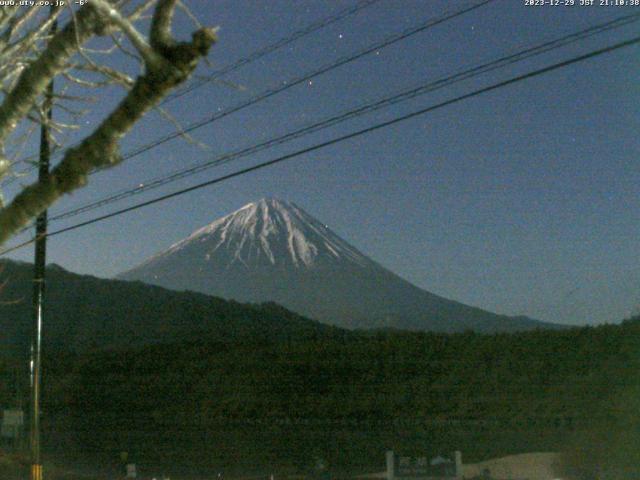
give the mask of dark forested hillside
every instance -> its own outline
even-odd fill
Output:
[[[638,389],[640,366],[640,321],[627,321],[624,325],[499,335],[459,334],[452,335],[392,332],[309,338],[305,340],[256,338],[239,342],[198,341],[47,359],[47,386],[45,397],[49,440],[65,438],[65,447],[112,462],[120,450],[133,451],[143,466],[169,469],[187,465],[194,471],[234,470],[238,472],[305,469],[316,456],[324,457],[335,470],[359,471],[382,468],[384,450],[445,452],[455,448],[462,450],[467,461],[520,452],[561,449],[579,444],[578,452],[593,446],[589,460],[612,458],[598,450],[631,440],[638,426],[638,413],[630,410],[631,403],[622,401]],[[604,434],[610,443],[596,441]]]
[[[344,334],[338,330],[304,318],[274,304],[248,305],[191,292],[176,292],[135,282],[108,280],[74,274],[54,265],[47,268],[46,322],[44,328],[44,343],[47,349],[75,351],[89,351],[101,349],[193,340],[197,338],[221,341],[233,341],[249,338],[277,339],[292,336],[300,339],[322,335]],[[0,293],[0,346],[3,351],[25,352],[27,348],[31,322],[32,265],[8,261],[0,262],[0,277],[5,283]]]
[[[628,446],[639,443],[640,319],[618,325],[491,335],[470,333],[446,334],[392,331],[349,332],[307,320],[276,305],[244,305],[190,292],[180,293],[139,284],[82,277],[54,267],[48,271],[49,302],[45,332],[43,415],[45,452],[52,457],[114,467],[121,451],[128,451],[145,472],[229,472],[306,471],[315,458],[322,457],[337,471],[367,471],[382,469],[385,449],[434,453],[461,449],[467,462],[519,452],[568,449],[567,467],[586,478],[604,464],[618,468],[639,458]],[[29,325],[30,265],[5,263],[2,277],[7,278],[0,315],[3,353],[13,349],[24,353]],[[26,393],[27,371],[15,357],[0,356],[0,402],[12,406],[19,386]],[[636,478],[619,469],[612,479]]]

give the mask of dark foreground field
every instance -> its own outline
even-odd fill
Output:
[[[462,451],[467,463],[523,452],[564,451],[569,466],[586,478],[594,468],[619,468],[617,479],[625,479],[624,465],[639,465],[637,451],[639,424],[640,321],[635,319],[616,326],[497,335],[459,334],[453,335],[392,332],[360,333],[334,331],[299,341],[285,339],[233,342],[187,342],[88,354],[51,353],[45,358],[44,441],[47,457],[80,468],[116,469],[120,452],[127,451],[143,471],[179,475],[245,475],[274,473],[288,474],[309,472],[315,459],[322,458],[336,475],[382,471],[386,449],[410,453]],[[12,374],[10,361],[4,362],[5,379]],[[6,405],[12,392],[4,390],[1,397]]]

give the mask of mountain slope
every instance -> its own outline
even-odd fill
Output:
[[[192,290],[240,301],[273,301],[306,316],[334,325],[351,328],[390,328],[452,332],[470,329],[482,332],[511,331],[554,326],[523,317],[507,317],[455,302],[420,289],[379,265],[342,239],[325,225],[294,204],[275,199],[264,199],[250,204],[196,231],[190,236],[118,277],[124,280],[138,280],[176,290]]]
[[[245,305],[193,292],[176,292],[144,284],[102,279],[74,274],[56,266],[48,266],[45,305],[44,342],[49,350],[63,349],[75,351],[125,347],[182,341],[205,340],[210,341],[279,340],[291,338],[315,338],[319,336],[347,333],[299,316],[275,304]],[[3,260],[0,264],[0,277],[5,284],[0,293],[0,351],[26,351],[31,325],[31,294],[33,265]]]

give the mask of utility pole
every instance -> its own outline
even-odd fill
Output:
[[[31,480],[43,480],[43,473],[41,457],[40,420],[41,364],[41,354],[43,315],[43,308],[45,289],[46,243],[47,225],[47,210],[45,210],[37,217],[36,224],[35,257],[34,264],[33,295],[33,328],[31,340],[31,359],[30,363],[31,377],[30,445],[31,449]],[[38,181],[43,184],[49,181],[50,161],[50,128],[48,123],[52,118],[52,111],[54,91],[53,79],[47,87],[42,106],[43,119],[41,124]],[[50,31],[51,35],[55,34],[57,27],[57,22],[53,21]],[[51,15],[55,15],[55,7],[51,7]]]

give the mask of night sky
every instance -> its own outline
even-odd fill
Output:
[[[360,137],[297,158],[293,160],[50,239],[48,259],[72,271],[111,278],[217,218],[261,197],[272,196],[295,202],[375,260],[420,287],[437,294],[492,311],[572,324],[618,322],[640,308],[640,167],[640,47],[634,46],[491,92]],[[640,12],[640,7],[584,6],[525,6],[525,0],[497,1],[333,70],[193,132],[196,144],[177,139],[136,157],[111,170],[91,176],[87,187],[55,205],[53,215],[123,189],[128,189],[175,170],[290,131],[320,119],[619,16]],[[478,2],[382,0],[165,105],[184,126],[221,111],[431,18]],[[54,230],[242,168],[446,100],[507,78],[637,36],[639,22],[393,106],[88,213],[50,224]],[[219,41],[198,74],[204,76],[356,2],[351,1],[233,0],[185,0],[201,23],[220,26]],[[124,153],[176,128],[157,113],[150,113],[122,145]],[[102,96],[83,126],[88,132],[122,94],[114,88]],[[194,26],[180,16],[175,32],[185,39]],[[32,245],[9,257],[32,261]],[[4,191],[10,198],[18,182]],[[29,238],[23,234],[8,245]]]

